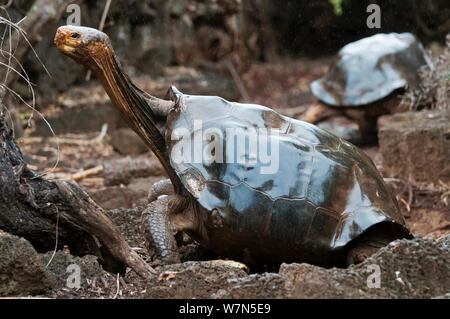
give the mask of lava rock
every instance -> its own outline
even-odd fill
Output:
[[[137,155],[145,153],[149,151],[149,149],[139,136],[132,130],[128,128],[122,128],[114,131],[111,135],[111,143],[114,149],[119,153],[123,155]]]
[[[443,295],[450,290],[450,253],[448,247],[450,243],[450,234],[437,241],[430,239],[417,237],[411,240],[396,240],[380,250],[362,263],[345,269],[326,269],[307,264],[283,264],[280,268],[279,273],[285,280],[289,298],[431,298]],[[379,286],[375,277],[379,270]]]
[[[80,287],[88,287],[87,279],[91,280],[96,277],[100,277],[104,272],[98,261],[97,257],[92,255],[86,255],[82,257],[76,257],[62,251],[57,251],[53,257],[53,252],[48,252],[39,256],[42,265],[48,265],[47,269],[56,280],[58,287],[65,287],[70,279],[71,274],[75,274],[76,268],[70,268],[69,266],[73,265],[80,268]],[[49,265],[48,262],[52,259]]]
[[[97,132],[101,130],[102,125],[106,123],[108,125],[108,129],[112,131],[119,127],[124,126],[124,122],[119,113],[110,103],[102,105],[96,105],[95,107],[91,107],[67,109],[57,116],[47,117],[48,125],[42,118],[36,119],[36,128],[31,135],[36,136],[49,137],[53,136],[48,124],[51,126],[55,134],[80,133],[93,132]]]
[[[405,177],[412,182],[421,183],[431,183],[438,184],[439,179],[445,183],[450,182],[450,167],[448,164],[448,158],[450,158],[450,116],[449,112],[424,110],[420,112],[410,112],[394,115],[391,120],[382,127],[379,132],[379,139],[380,151],[383,157],[383,168],[388,177]]]
[[[0,296],[24,296],[42,293],[48,289],[54,287],[55,283],[54,279],[47,269],[41,263],[38,254],[30,243],[25,239],[0,231]]]
[[[191,261],[180,264],[170,265],[161,267],[157,275],[148,280],[146,298],[246,298],[283,298],[285,294],[283,279],[278,274],[270,273],[249,275],[241,268],[231,264],[227,261],[216,261],[194,262]]]

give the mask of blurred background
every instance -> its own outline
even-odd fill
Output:
[[[167,66],[191,66],[203,63],[216,63],[230,59],[239,75],[247,74],[255,63],[276,63],[281,60],[304,58],[311,59],[331,57],[345,44],[377,33],[400,32],[413,32],[428,48],[437,48],[445,43],[445,36],[450,30],[450,7],[447,0],[399,1],[392,0],[376,1],[327,0],[303,1],[276,0],[112,0],[103,29],[110,37],[120,60],[127,66],[134,69],[136,75],[148,75],[153,78],[164,75]],[[37,90],[53,100],[55,92],[65,92],[71,85],[85,83],[85,71],[57,52],[53,44],[54,31],[57,26],[66,24],[71,12],[62,11],[61,17],[42,26],[46,30],[36,47],[37,53],[53,77],[48,77],[37,60],[31,55],[25,66],[33,82],[38,83]],[[107,1],[86,1],[78,1],[81,9],[81,25],[98,28]],[[258,75],[254,78],[248,73],[245,85],[251,98],[261,102],[259,96],[270,89]],[[36,4],[32,1],[22,1],[14,0],[8,9],[12,21],[18,21]],[[368,5],[373,3],[381,5],[381,28],[367,28],[366,21],[369,15],[366,10]],[[321,74],[306,74],[292,70],[296,84],[309,77],[317,77]],[[302,102],[301,96],[282,101],[286,106],[294,106]],[[236,100],[243,97],[237,92],[229,92],[227,97]],[[271,104],[270,97],[277,92],[270,92],[266,105]],[[225,79],[216,85],[227,85]],[[65,5],[77,1],[65,1]],[[43,17],[46,11],[41,8]],[[277,79],[284,82],[288,79]]]

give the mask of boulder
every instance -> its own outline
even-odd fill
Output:
[[[149,149],[139,136],[132,130],[128,128],[122,128],[114,131],[111,135],[111,143],[115,151],[123,155],[137,155],[145,153],[149,151]]]
[[[53,277],[40,261],[39,256],[31,244],[26,240],[7,233],[0,230],[0,296],[24,296],[42,293],[55,285],[55,281]]]
[[[53,252],[48,252],[39,256],[42,265],[47,265],[51,258],[51,263],[48,265],[47,270],[56,281],[57,287],[66,287],[69,279],[70,282],[70,276],[75,273],[75,268],[71,268],[68,266],[74,265],[80,268],[80,287],[88,287],[89,285],[87,280],[92,280],[93,278],[102,276],[104,272],[98,261],[98,257],[91,255],[86,255],[82,257],[77,257],[62,251],[57,251],[53,257]]]
[[[382,127],[379,132],[379,139],[380,151],[383,157],[383,168],[387,177],[393,177],[406,178],[414,183],[439,184],[439,180],[445,183],[450,183],[450,166],[448,165],[450,156],[450,113],[445,111],[435,111],[426,110],[419,112],[408,112],[394,115],[391,120]]]
[[[370,257],[361,264],[344,269],[326,269],[306,264],[283,264],[280,268],[279,273],[285,280],[289,298],[409,298],[431,298],[444,295],[450,290],[450,234],[437,241],[420,237],[410,240],[396,240]],[[376,277],[379,273],[378,285]]]
[[[146,298],[188,298],[186,299],[210,298],[281,298],[285,295],[284,288],[284,283],[282,279],[278,274],[270,273],[248,275],[245,270],[240,267],[238,263],[234,264],[224,261],[211,261],[195,262],[192,261],[179,264],[160,267],[158,275],[149,279],[146,291]]]
[[[105,209],[132,208],[138,206],[144,206],[147,204],[149,191],[154,183],[163,177],[150,176],[152,177],[134,178],[130,179],[126,185],[109,186],[90,191],[89,194],[94,200],[98,204]]]
[[[62,113],[55,116],[46,117],[46,119],[56,134],[99,132],[101,129],[103,124],[108,124],[108,130],[113,131],[116,129],[125,125],[119,113],[119,111],[114,108],[111,103],[101,104],[91,107],[65,109]],[[36,118],[36,128],[32,134],[34,136],[50,137],[53,136],[47,124],[42,118]]]

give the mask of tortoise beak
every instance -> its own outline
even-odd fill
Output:
[[[60,28],[58,28],[56,32],[55,38],[54,39],[54,43],[59,47],[62,43],[65,37],[65,32]]]
[[[68,33],[68,31],[61,27],[57,29],[54,41],[55,44],[60,51],[64,53],[70,53],[75,51],[74,47],[67,44],[66,41]]]

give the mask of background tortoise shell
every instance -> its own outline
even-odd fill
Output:
[[[418,72],[420,67],[427,64],[432,65],[422,45],[412,33],[391,33],[389,34],[378,34],[348,44],[339,51],[337,59],[332,65],[325,76],[311,83],[311,91],[317,98],[327,104],[335,106],[356,106],[368,104],[381,99],[387,96],[397,89],[409,86],[416,87],[420,81]]]
[[[394,225],[399,238],[409,234],[394,197],[387,189],[382,178],[371,160],[350,143],[311,124],[285,117],[270,109],[259,105],[232,103],[219,97],[184,95],[173,87],[170,92],[177,105],[169,114],[166,139],[170,153],[183,142],[192,142],[199,130],[194,128],[194,121],[202,120],[202,130],[212,128],[221,131],[226,140],[227,128],[270,128],[279,130],[279,134],[269,134],[270,143],[279,142],[279,170],[273,174],[261,174],[261,160],[254,163],[211,163],[186,161],[182,162],[171,159],[171,163],[187,190],[197,199],[199,207],[205,214],[209,246],[220,256],[233,257],[251,264],[259,263],[270,264],[293,261],[329,265],[342,261],[344,246],[374,225],[384,222]],[[189,133],[178,141],[170,138],[176,128],[187,128]],[[225,149],[229,146],[224,142]]]

